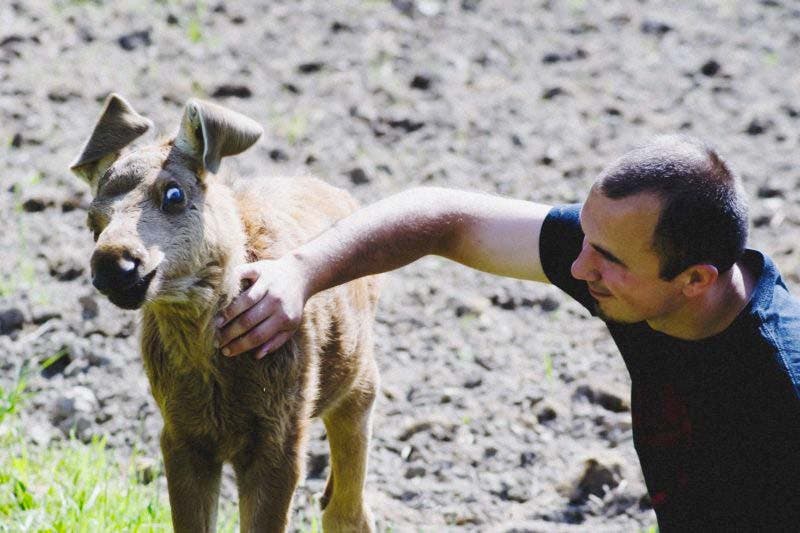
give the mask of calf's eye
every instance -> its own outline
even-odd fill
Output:
[[[165,188],[162,201],[162,209],[167,210],[173,210],[182,205],[185,199],[185,192],[176,184],[171,184]]]

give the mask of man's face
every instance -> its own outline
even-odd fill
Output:
[[[573,277],[587,282],[590,293],[596,301],[598,314],[606,321],[628,323],[647,321],[652,324],[668,320],[679,312],[684,301],[680,276],[671,281],[665,281],[659,277],[660,260],[652,246],[654,229],[657,223],[661,208],[661,201],[654,195],[646,193],[619,199],[608,199],[593,186],[579,216],[585,236],[581,253],[573,263],[571,269]]]

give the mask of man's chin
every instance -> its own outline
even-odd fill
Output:
[[[603,320],[606,324],[615,325],[626,325],[633,324],[640,321],[622,318],[614,315],[604,310],[599,302],[596,301],[594,307],[594,315]]]

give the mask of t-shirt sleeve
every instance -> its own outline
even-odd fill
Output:
[[[571,265],[581,252],[584,235],[580,226],[580,213],[581,203],[553,207],[544,220],[540,235],[540,258],[544,272],[549,281],[579,302],[593,314],[595,314],[595,302],[588,291],[586,282],[574,278],[571,274]]]

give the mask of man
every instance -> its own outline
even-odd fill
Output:
[[[240,274],[255,283],[221,314],[219,340],[225,354],[233,356],[254,348],[258,358],[278,348],[297,328],[305,302],[314,293],[358,277],[394,269],[428,254],[438,254],[474,268],[501,275],[554,283],[606,322],[631,374],[634,441],[661,531],[699,531],[734,528],[738,530],[800,530],[800,304],[789,295],[772,261],[760,252],[746,249],[747,212],[737,180],[714,151],[690,137],[663,137],[623,156],[600,174],[582,206],[548,206],[463,192],[429,189],[405,192],[364,208],[280,260],[247,265]]]

